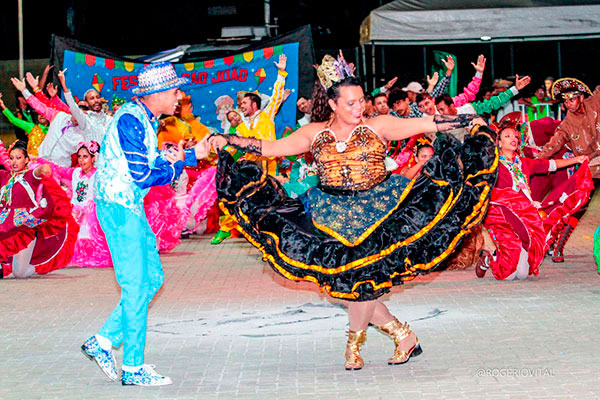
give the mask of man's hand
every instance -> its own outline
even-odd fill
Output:
[[[58,90],[56,86],[52,83],[48,83],[46,86],[46,90],[51,98],[52,98],[58,95]]]
[[[16,89],[21,92],[25,91],[27,87],[25,81],[25,79],[19,80],[19,79],[15,77],[11,77],[11,82]]]
[[[454,68],[455,68],[455,63],[454,59],[450,56],[449,57],[448,55],[446,59],[442,59],[442,63],[444,64],[447,69],[446,74],[447,76],[451,76]]]
[[[277,67],[279,71],[285,71],[287,63],[287,58],[284,53],[279,56],[279,62],[275,62],[275,66]]]
[[[67,89],[66,82],[65,73],[67,69],[65,69],[63,70],[58,72],[57,76],[60,83],[64,92],[69,92],[68,87]]]
[[[208,136],[206,136],[206,137],[196,144],[194,147],[196,158],[197,160],[204,159],[208,158],[208,157],[210,153],[210,145],[208,140]]]
[[[389,81],[383,86],[386,90],[390,90],[394,85],[397,82],[398,78],[399,77],[395,77]]]
[[[4,110],[6,107],[2,99],[2,94],[0,91],[0,109]]]
[[[526,77],[519,78],[519,75],[516,75],[516,80],[515,87],[520,91],[525,87],[531,82],[531,78],[528,76],[524,76]]]
[[[477,64],[471,62],[472,66],[475,68],[476,72],[483,73],[485,69],[486,59],[483,55],[479,55],[479,56],[477,60]]]
[[[291,90],[289,89],[285,89],[283,94],[282,101],[282,102],[286,102],[284,101],[290,96],[291,92]]]
[[[208,141],[209,145],[217,152],[227,145],[228,143],[226,139],[220,136],[213,136],[208,139]]]
[[[435,86],[439,80],[439,74],[437,71],[430,77],[428,74],[426,78],[427,80],[428,87],[435,87]]]
[[[34,77],[30,72],[27,72],[25,76],[26,79],[32,89],[39,89],[39,78],[38,76]]]
[[[184,146],[184,142],[180,141],[176,149],[174,148],[169,149],[165,154],[165,158],[172,164],[176,163],[178,161],[182,161],[182,163],[185,159]]]

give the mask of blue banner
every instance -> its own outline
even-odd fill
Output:
[[[286,127],[296,127],[296,106],[298,82],[298,43],[290,43],[247,52],[224,58],[200,62],[182,63],[174,64],[177,74],[191,78],[191,84],[182,88],[186,95],[190,95],[193,107],[193,112],[203,124],[222,133],[226,126],[225,114],[232,107],[236,108],[238,95],[246,91],[257,92],[270,97],[279,72],[275,66],[280,54],[286,54],[287,60],[285,88],[291,91],[290,95],[282,105],[275,119],[277,134],[279,138]],[[133,96],[131,89],[137,86],[137,74],[144,64],[116,60],[68,50],[64,51],[63,69],[68,68],[65,74],[67,84],[73,95],[81,99],[84,93],[91,88],[95,88],[109,103],[115,96],[129,100]]]

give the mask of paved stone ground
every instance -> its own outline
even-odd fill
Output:
[[[158,371],[172,377],[174,385],[160,388],[125,387],[109,381],[78,349],[84,339],[96,332],[117,302],[119,293],[111,270],[67,268],[32,280],[0,280],[0,399],[227,399],[231,398],[250,399],[531,399],[552,398],[592,399],[600,397],[600,284],[591,252],[593,232],[600,217],[600,199],[598,195],[567,246],[567,263],[554,264],[546,258],[540,276],[521,282],[498,282],[490,276],[478,280],[472,270],[436,272],[397,289],[384,300],[394,314],[414,327],[425,353],[402,366],[388,366],[385,361],[394,348],[391,341],[371,327],[363,353],[366,363],[362,371],[347,372],[342,368],[347,315],[343,307],[330,301],[309,284],[284,281],[259,259],[258,252],[242,239],[231,239],[212,247],[207,236],[187,240],[172,253],[162,257],[166,280],[149,314],[146,362],[158,365]],[[119,363],[123,352],[117,351]]]

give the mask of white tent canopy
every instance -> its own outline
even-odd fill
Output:
[[[434,0],[430,1],[416,0],[397,0],[373,10],[361,25],[361,44],[384,45],[414,45],[495,42],[503,42],[600,38],[600,1],[528,0],[523,1],[515,0],[480,1],[471,0],[463,1]]]

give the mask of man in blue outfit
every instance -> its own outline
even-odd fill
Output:
[[[144,363],[144,353],[148,307],[151,300],[162,285],[164,277],[157,249],[156,240],[144,213],[143,200],[151,186],[166,185],[178,178],[184,168],[184,160],[189,165],[196,165],[196,160],[207,157],[209,149],[206,140],[197,144],[195,148],[184,151],[182,142],[177,149],[161,154],[157,149],[157,139],[158,117],[162,114],[173,115],[178,102],[182,97],[178,87],[188,83],[187,79],[178,78],[171,63],[162,62],[145,65],[138,77],[138,87],[132,90],[138,98],[122,106],[114,116],[107,128],[106,135],[97,162],[96,189],[96,202],[98,219],[106,237],[113,261],[116,279],[121,288],[121,300],[98,333],[85,341],[81,348],[89,358],[95,360],[106,375],[114,381],[118,380],[117,367],[112,348],[123,344],[124,353],[121,380],[123,385],[157,386],[172,384],[171,378],[159,374],[150,366]]]

